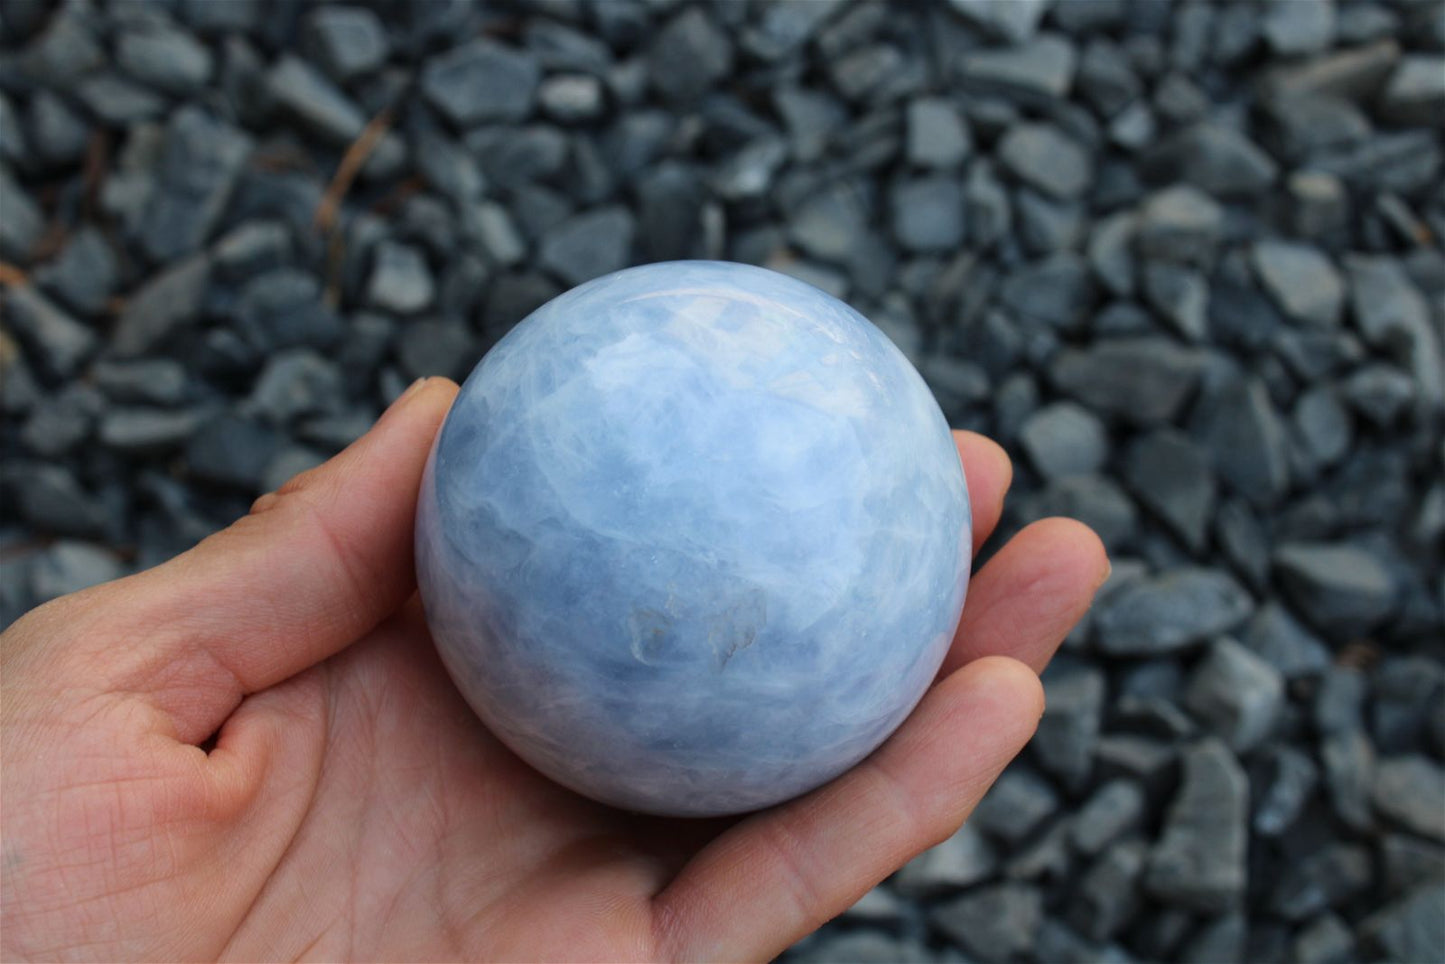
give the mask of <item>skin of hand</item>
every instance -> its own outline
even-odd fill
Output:
[[[903,727],[858,767],[804,797],[739,819],[683,820],[642,817],[594,803],[541,778],[490,735],[455,691],[432,648],[415,590],[411,536],[424,459],[458,387],[443,378],[415,384],[348,450],[258,500],[248,516],[159,567],[50,602],[19,619],[0,639],[0,771],[3,775],[3,838],[0,842],[0,957],[7,959],[741,960],[770,958],[844,909],[913,856],[956,831],[997,775],[1031,737],[1044,707],[1038,673],[1088,606],[1109,568],[1098,538],[1076,521],[1045,519],[1020,532],[974,576],[957,639],[935,684]],[[978,544],[994,529],[1012,473],[1006,454],[979,435],[956,433],[973,500]]]

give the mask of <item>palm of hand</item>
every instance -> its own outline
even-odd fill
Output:
[[[410,518],[422,460],[455,388],[435,381],[387,414],[374,432],[230,530],[166,566],[44,606],[3,635],[5,838],[1,855],[5,958],[635,959],[768,957],[844,908],[904,860],[952,832],[1031,731],[1039,713],[1037,678],[1011,656],[1037,671],[1083,610],[1107,567],[1095,539],[1080,526],[1054,521],[1024,530],[976,577],[961,633],[933,690],[898,735],[853,772],[798,801],[735,821],[663,820],[629,815],[579,797],[536,774],[491,736],[456,693],[432,648],[410,583]],[[961,438],[981,540],[996,521],[1008,474],[1006,460],[982,439]]]

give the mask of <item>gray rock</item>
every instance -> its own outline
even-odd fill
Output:
[[[262,0],[228,0],[224,3],[216,3],[212,0],[183,0],[179,5],[182,18],[196,30],[209,34],[230,31],[249,33],[257,27],[264,13]]]
[[[1260,607],[1240,634],[1243,644],[1288,679],[1315,675],[1324,671],[1330,664],[1330,652],[1318,639],[1295,620],[1284,607],[1270,600]]]
[[[1145,890],[1160,901],[1208,913],[1222,913],[1237,905],[1245,895],[1246,879],[1248,780],[1228,749],[1217,740],[1209,739],[1191,746],[1184,752],[1182,784],[1170,803],[1161,837],[1152,851],[1144,880]]]
[[[972,151],[972,136],[968,125],[952,102],[946,98],[930,97],[913,100],[908,106],[906,114],[906,151],[909,161],[916,166],[927,168],[952,169],[960,165]]]
[[[1139,827],[1147,811],[1147,802],[1143,791],[1138,782],[1119,777],[1104,784],[1079,808],[1072,818],[1071,831],[1072,842],[1080,853],[1090,856],[1097,854],[1114,841]]]
[[[1077,59],[1075,48],[1065,39],[1057,35],[1044,33],[1018,46],[1004,49],[977,49],[964,52],[956,60],[958,74],[967,85],[984,91],[1037,97],[1060,98],[1066,95],[1072,85]]]
[[[1178,72],[1170,72],[1158,81],[1153,91],[1152,104],[1154,112],[1167,126],[1176,127],[1194,123],[1206,117],[1210,110],[1210,103],[1206,94],[1187,76]]]
[[[1413,54],[1403,57],[1392,73],[1381,94],[1379,104],[1380,112],[1385,119],[1399,124],[1437,126],[1445,112],[1445,56],[1437,54]]]
[[[1130,840],[1112,846],[1096,859],[1080,878],[1068,910],[1068,920],[1085,936],[1094,941],[1102,941],[1114,936],[1128,924],[1141,904],[1138,883],[1149,855],[1147,844],[1138,840]]]
[[[1324,736],[1363,728],[1363,704],[1366,694],[1366,683],[1363,674],[1358,670],[1350,667],[1329,666],[1320,680],[1314,699],[1313,716],[1315,727]]]
[[[595,76],[580,73],[556,75],[543,80],[538,89],[538,102],[544,114],[562,123],[577,123],[595,119],[603,113],[605,106],[602,84]]]
[[[1424,298],[1397,261],[1384,257],[1352,255],[1345,262],[1350,283],[1352,312],[1357,326],[1366,342],[1406,362],[1422,395],[1436,405],[1445,400],[1445,371],[1440,336],[1431,323],[1429,308]]]
[[[1371,731],[1378,748],[1387,753],[1404,752],[1415,748],[1433,712],[1442,705],[1438,695],[1445,684],[1445,666],[1423,654],[1416,656],[1389,656],[1377,666],[1371,688]]]
[[[1363,732],[1356,728],[1332,732],[1321,742],[1319,752],[1329,798],[1335,814],[1346,826],[1363,833],[1373,831],[1375,822],[1371,804],[1371,794],[1374,783],[1375,758],[1370,742]]]
[[[420,88],[423,96],[456,126],[465,127],[488,121],[518,121],[531,113],[541,70],[533,56],[484,37],[467,42],[429,59],[421,71]]]
[[[132,361],[108,360],[98,362],[91,368],[91,375],[96,386],[111,400],[123,403],[140,403],[164,406],[176,405],[184,400],[189,382],[185,367],[174,360],[162,358],[150,358]]]
[[[383,311],[403,315],[415,314],[431,307],[435,297],[435,286],[431,272],[421,251],[412,246],[384,240],[374,248],[373,265],[366,288],[365,301],[368,306]]]
[[[1314,386],[1302,393],[1296,403],[1291,419],[1294,434],[1315,467],[1329,467],[1338,462],[1350,449],[1354,439],[1353,424],[1349,415],[1332,386],[1325,384]]]
[[[1035,950],[1035,959],[1053,964],[1132,964],[1136,959],[1127,951],[1115,943],[1101,946],[1082,937],[1067,926],[1054,918],[1045,918],[1038,931]],[[1079,6],[1091,5],[1099,0],[1072,0],[1058,9],[1068,9]]]
[[[1371,630],[1394,610],[1399,592],[1393,576],[1376,556],[1362,547],[1343,543],[1315,543],[1297,542],[1278,546],[1273,557],[1275,571],[1288,597],[1300,615],[1322,632],[1334,638],[1345,638]]]
[[[1134,779],[1153,787],[1161,785],[1173,768],[1177,753],[1168,742],[1150,737],[1124,733],[1113,734],[1107,733],[1099,739],[1095,756],[1101,772],[1108,778],[1122,776]]]
[[[1406,834],[1390,833],[1383,837],[1380,848],[1383,859],[1384,881],[1387,893],[1394,895],[1410,889],[1418,884],[1436,880],[1445,880],[1445,847]]]
[[[1197,188],[1185,184],[1170,187],[1152,194],[1141,207],[1135,236],[1138,253],[1147,258],[1204,266],[1212,265],[1214,252],[1222,237],[1224,228],[1224,210],[1218,203]]]
[[[43,371],[55,378],[64,379],[72,375],[96,348],[98,339],[91,329],[71,317],[50,301],[29,283],[5,288],[2,303],[8,324],[28,350],[28,357]]]
[[[140,240],[147,254],[156,261],[169,262],[200,249],[218,225],[251,151],[251,139],[239,130],[193,106],[186,106],[172,116],[166,128],[156,188],[149,197],[139,228]]]
[[[305,132],[336,146],[348,146],[361,134],[368,120],[358,105],[349,98],[319,69],[293,55],[286,54],[274,65],[266,76],[266,89],[270,98],[289,116],[299,123]]]
[[[1206,923],[1192,936],[1179,952],[1179,960],[1184,964],[1218,964],[1225,961],[1238,961],[1246,959],[1247,920],[1243,913],[1233,911]]]
[[[1101,728],[1107,685],[1103,673],[1096,668],[1081,664],[1073,665],[1057,661],[1044,674],[1046,709],[1031,744],[1039,765],[1071,792],[1078,792],[1086,786],[1092,771],[1094,750]]]
[[[1043,914],[1042,893],[1034,887],[1018,883],[1002,883],[975,888],[963,895],[936,905],[929,912],[929,920],[943,933],[981,962],[1005,962],[1027,953],[1033,948]]]
[[[1255,831],[1262,836],[1274,837],[1285,833],[1297,820],[1314,793],[1319,781],[1319,770],[1308,756],[1287,745],[1277,745],[1268,750],[1268,759],[1262,792],[1257,795],[1252,823]]]
[[[1345,297],[1344,282],[1330,260],[1319,250],[1309,245],[1266,239],[1253,245],[1251,254],[1253,266],[1264,288],[1279,307],[1289,317],[1310,325],[1331,326],[1338,324]]]
[[[1373,137],[1322,152],[1311,160],[1311,166],[1319,171],[1337,176],[1354,189],[1364,191],[1390,191],[1408,194],[1418,192],[1432,183],[1442,164],[1441,148],[1427,130],[1415,129],[1390,132],[1379,132]]]
[[[106,528],[107,514],[104,506],[83,489],[73,473],[63,466],[51,463],[23,467],[13,480],[20,515],[31,524],[46,532],[67,536],[89,537],[101,535]]]
[[[1136,101],[1113,118],[1108,127],[1109,141],[1130,153],[1137,152],[1154,141],[1158,133],[1159,125],[1148,104],[1143,101]]]
[[[119,267],[113,249],[101,233],[93,227],[86,226],[74,233],[56,258],[35,274],[40,284],[71,308],[83,314],[94,315],[105,311],[118,282]]]
[[[1095,475],[1067,477],[1049,482],[1028,504],[1023,516],[1033,519],[1062,516],[1078,519],[1093,529],[1111,553],[1133,541],[1138,525],[1138,514],[1130,498],[1108,477]]]
[[[1097,220],[1090,233],[1086,248],[1086,256],[1096,276],[1111,294],[1122,297],[1132,295],[1135,285],[1135,260],[1132,253],[1137,219],[1131,212],[1122,212]]]
[[[332,413],[339,409],[343,399],[341,373],[337,365],[309,349],[301,348],[282,351],[270,356],[255,383],[244,410],[274,424],[285,425],[301,417]]]
[[[1031,771],[1015,765],[1004,772],[976,808],[971,819],[972,826],[986,834],[1010,844],[1017,844],[1023,840],[1057,809],[1059,802],[1057,794],[1045,780]]]
[[[120,357],[133,358],[144,354],[164,343],[181,329],[193,323],[198,316],[210,280],[211,264],[205,255],[196,255],[179,262],[154,276],[126,301],[111,338],[111,349]]]
[[[1169,137],[1145,154],[1143,161],[1144,170],[1153,179],[1159,181],[1183,181],[1216,196],[1225,197],[1257,195],[1269,189],[1278,175],[1278,166],[1272,158],[1243,134],[1235,129],[1212,122],[1203,122],[1187,128]]]
[[[1282,877],[1271,896],[1271,909],[1286,920],[1305,920],[1357,896],[1372,884],[1373,870],[1370,852],[1366,848],[1353,844],[1333,843],[1286,867]]]
[[[756,25],[744,32],[744,43],[750,53],[767,61],[777,61],[802,47],[842,6],[841,0],[825,0],[819,3],[770,5],[764,9]]]
[[[1265,76],[1264,93],[1273,96],[1324,95],[1362,101],[1375,91],[1401,57],[1399,47],[1394,39],[1385,39],[1360,46],[1340,50],[1293,64],[1280,65]]]
[[[1311,0],[1311,2],[1295,2],[1266,4],[1261,26],[1262,37],[1276,53],[1286,56],[1296,56],[1320,52],[1330,46],[1335,36],[1336,19],[1334,3],[1329,0]]]
[[[1332,174],[1310,171],[1295,171],[1287,178],[1286,189],[1293,203],[1292,226],[1295,233],[1304,238],[1315,239],[1342,231],[1346,226],[1349,213],[1349,197],[1341,180]]]
[[[1227,575],[1217,570],[1194,567],[1181,567],[1152,578],[1143,579],[1123,587],[1097,604],[1095,610],[1097,645],[1101,651],[1115,655],[1145,655],[1180,650],[1230,630],[1244,621],[1253,612],[1253,603],[1247,591]]]
[[[578,71],[604,77],[614,67],[612,54],[608,44],[612,39],[592,35],[590,31],[578,30],[552,18],[529,18],[521,29],[525,47],[536,56],[542,68],[549,71]],[[606,16],[598,12],[597,19],[604,22]],[[623,8],[625,4],[616,4],[617,9]]]
[[[906,78],[909,64],[897,48],[891,44],[879,43],[861,47],[829,63],[829,74],[836,89],[847,101],[868,103],[891,99],[894,84],[901,78]]]
[[[1054,821],[1020,848],[1016,849],[1004,866],[1004,875],[1007,880],[1024,881],[1055,882],[1063,879],[1070,873],[1072,866],[1072,855],[1068,842],[1068,825],[1063,821]]]
[[[438,375],[458,380],[465,376],[477,359],[479,347],[465,327],[454,321],[427,319],[410,323],[403,327],[397,338],[396,355],[402,370],[410,379]]]
[[[868,207],[862,193],[853,185],[837,185],[818,192],[805,202],[789,220],[787,227],[788,238],[808,255],[834,262],[848,262],[856,253],[858,239],[868,231]]]
[[[1385,817],[1412,832],[1439,842],[1445,842],[1445,768],[1421,755],[1412,754],[1381,759],[1375,767],[1372,796],[1376,810]]]
[[[1011,228],[1012,212],[1007,191],[995,175],[991,164],[982,161],[971,164],[965,182],[965,202],[966,218],[972,243],[979,246],[987,246],[998,242]]]
[[[665,162],[650,170],[636,185],[639,224],[637,235],[640,248],[652,260],[686,259],[696,250],[701,227],[701,216],[705,193],[701,180],[692,168],[677,162]],[[839,238],[826,223],[819,223],[816,237],[826,246],[838,242]],[[797,229],[802,219],[801,214],[792,226]],[[795,238],[807,250],[807,245],[795,234]]]
[[[787,130],[793,159],[801,163],[810,163],[822,157],[830,141],[846,119],[846,111],[838,100],[826,92],[793,86],[786,86],[773,93],[773,103]],[[791,4],[786,7],[819,6],[815,4],[803,5]]]
[[[1365,943],[1394,961],[1430,961],[1445,958],[1445,927],[1439,910],[1445,903],[1445,882],[1432,882],[1420,886],[1365,919],[1360,925],[1360,932]]]
[[[167,113],[167,100],[163,95],[130,80],[122,74],[108,70],[88,75],[75,86],[75,96],[88,111],[110,127],[128,127],[145,121],[159,119]]]
[[[212,73],[213,59],[209,48],[185,31],[160,21],[138,24],[121,30],[116,41],[116,63],[130,76],[148,86],[174,95],[183,96],[194,94],[206,84]]]
[[[1325,914],[1316,918],[1300,929],[1295,938],[1291,951],[1291,960],[1303,964],[1345,964],[1356,957],[1354,936],[1347,925],[1333,914]]]
[[[1063,251],[1018,267],[1004,280],[999,293],[1001,303],[1019,317],[1067,331],[1074,331],[1083,327],[1096,300],[1097,292],[1087,261],[1074,252]],[[1088,398],[1081,397],[1082,401],[1094,408]]]
[[[357,77],[373,72],[385,64],[390,54],[390,42],[379,16],[364,7],[333,4],[314,9],[305,19],[305,36],[316,58],[333,79],[344,84]]]
[[[958,181],[952,177],[934,176],[907,180],[896,185],[889,196],[893,233],[900,244],[911,250],[924,252],[947,251],[957,247],[963,241],[965,230],[963,193]]]
[[[1087,349],[1069,348],[1059,352],[1049,365],[1050,378],[1058,389],[1094,410],[1144,425],[1173,421],[1195,390],[1202,371],[1203,358],[1198,352],[1180,346],[1165,337],[1111,338]]]
[[[787,159],[787,145],[783,139],[770,133],[752,140],[719,164],[710,180],[713,191],[724,200],[734,202],[761,197],[767,194],[779,169]]]
[[[281,447],[282,439],[279,433],[265,424],[230,413],[223,413],[200,427],[191,437],[185,451],[185,459],[191,475],[195,478],[259,493],[269,463]]]
[[[997,146],[996,155],[1002,166],[1021,181],[1053,197],[1064,198],[1078,197],[1091,183],[1093,172],[1092,160],[1084,148],[1053,124],[1027,121],[1012,127]]]
[[[834,964],[845,961],[855,964],[929,964],[934,958],[928,948],[914,939],[895,936],[888,932],[868,929],[843,932],[821,932],[810,942],[800,945],[789,953],[789,959],[804,964]]]
[[[1382,363],[1373,363],[1361,367],[1348,377],[1343,384],[1343,394],[1354,410],[1377,428],[1389,428],[1416,399],[1416,383],[1406,374],[1394,366]]]
[[[119,578],[125,574],[125,568],[114,552],[107,548],[89,543],[61,540],[41,552],[32,564],[30,575],[32,592],[38,603]]]
[[[104,407],[104,398],[94,389],[82,383],[72,382],[51,396],[37,399],[20,433],[20,440],[28,450],[44,458],[54,459],[73,449],[89,435],[96,417]]]
[[[19,59],[18,66],[23,74],[35,82],[64,89],[72,85],[78,78],[102,65],[106,56],[92,32],[93,18],[81,15],[82,11],[64,11],[50,19],[44,30],[30,40]]]
[[[1111,119],[1137,101],[1143,86],[1124,53],[1112,41],[1096,35],[1088,43],[1079,61],[1076,83],[1077,92],[1103,117]]]
[[[732,71],[734,57],[731,41],[725,32],[719,28],[703,7],[689,7],[671,19],[656,35],[647,52],[648,73],[653,89],[667,102],[682,105],[694,102]]]
[[[255,349],[267,351],[302,345],[320,348],[329,347],[343,332],[338,316],[324,303],[320,284],[314,276],[296,268],[286,267],[259,274],[244,285],[237,300],[235,311],[239,328]]]
[[[1226,741],[1232,749],[1241,754],[1251,751],[1272,734],[1284,704],[1284,680],[1274,667],[1234,640],[1223,636],[1214,641],[1192,673],[1184,695],[1184,705],[1212,731]]]
[[[1076,248],[1086,229],[1085,209],[1081,203],[1054,199],[1027,188],[1020,188],[1016,196],[1016,208],[1020,239],[1025,250],[1032,254],[1047,254]]]
[[[1288,490],[1290,480],[1287,439],[1283,425],[1269,398],[1268,391],[1258,378],[1250,378],[1242,382],[1232,379],[1221,384],[1195,407],[1191,432],[1210,454],[1216,471],[1235,492],[1256,507],[1267,507],[1276,503]]]
[[[79,161],[84,155],[90,132],[86,123],[65,100],[48,90],[42,89],[36,91],[29,100],[26,129],[30,149],[44,164],[68,165]]]
[[[630,261],[635,222],[630,212],[623,207],[604,207],[573,216],[547,232],[541,242],[539,256],[541,265],[569,284],[575,285],[626,266]]]
[[[999,39],[1011,43],[1020,43],[1029,39],[1034,35],[1042,18],[1054,0],[949,0],[949,6],[967,21]]]
[[[1216,495],[1216,484],[1206,456],[1188,437],[1174,429],[1165,428],[1153,431],[1136,439],[1126,452],[1122,476],[1139,501],[1154,514],[1196,554],[1205,548]]]
[[[994,847],[970,822],[939,844],[920,854],[899,870],[892,882],[899,893],[913,899],[935,896],[940,893],[970,887],[991,877],[997,867],[998,859]]]
[[[28,263],[30,253],[44,229],[43,215],[39,208],[20,184],[14,180],[7,165],[0,162],[0,202],[5,208],[5,217],[0,219],[0,256],[22,263]]]
[[[559,174],[567,163],[569,144],[564,132],[552,126],[536,125],[521,126],[491,125],[473,131],[466,139],[466,145],[476,155],[482,170],[492,184],[507,188],[518,188],[532,181],[549,178]]]
[[[507,209],[496,203],[484,201],[471,208],[471,219],[465,229],[479,242],[483,250],[498,264],[509,267],[521,261],[527,255],[527,244]]]
[[[194,409],[166,409],[147,407],[115,407],[106,411],[100,419],[97,432],[100,442],[116,452],[131,456],[153,455],[178,449],[188,441],[205,419],[207,413]]]
[[[1143,275],[1143,293],[1145,302],[1177,332],[1187,340],[1198,343],[1206,339],[1209,289],[1204,276],[1197,271],[1179,265],[1160,262],[1146,263]]]
[[[293,246],[290,232],[284,223],[272,220],[253,220],[244,222],[220,238],[211,249],[213,267],[217,276],[227,280],[242,281],[262,272],[280,267],[290,261],[293,255]]]
[[[1047,480],[1073,475],[1087,475],[1095,472],[1103,466],[1108,456],[1108,437],[1103,423],[1085,408],[1073,402],[1061,401],[1040,409],[1025,421],[1019,433],[1019,442],[1033,464]]]

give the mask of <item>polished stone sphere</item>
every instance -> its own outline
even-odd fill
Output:
[[[438,651],[462,694],[494,733],[538,771],[583,794],[621,808],[670,815],[721,815],[765,807],[812,789],[860,762],[905,719],[936,675],[961,615],[971,556],[971,514],[962,469],[948,426],[921,377],[884,334],[846,304],[800,281],[757,267],[698,260],[627,269],[581,285],[540,307],[499,342],[468,377],[437,438],[421,486],[416,533],[417,570],[426,614]]]

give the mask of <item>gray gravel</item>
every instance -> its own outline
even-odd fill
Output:
[[[770,265],[850,300],[916,361],[952,424],[997,437],[1015,457],[1014,491],[982,560],[1028,522],[1059,513],[1089,522],[1112,552],[1114,574],[1044,680],[1049,705],[1033,743],[966,825],[784,957],[812,961],[1417,961],[1445,959],[1445,438],[1445,139],[1445,24],[1437,0],[940,0],[936,3],[577,0],[419,3],[214,0],[11,2],[0,8],[0,627],[47,599],[166,559],[241,515],[254,497],[348,445],[415,376],[463,376],[513,323],[566,287],[632,263],[706,256]]]

